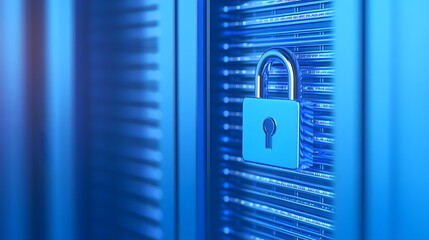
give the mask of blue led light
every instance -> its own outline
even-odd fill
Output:
[[[318,220],[307,217],[301,216],[289,211],[271,207],[263,204],[255,203],[238,198],[235,198],[233,202],[234,203],[238,203],[241,205],[258,210],[269,213],[272,213],[279,216],[295,220],[299,222],[307,223],[307,224],[316,226],[327,229],[333,229],[333,225],[328,223],[323,222]]]
[[[236,27],[241,26],[243,27],[255,25],[268,25],[283,23],[288,23],[296,21],[302,21],[300,22],[306,21],[313,20],[318,18],[329,17],[333,15],[333,11],[319,11],[315,12],[302,14],[290,15],[283,15],[274,17],[266,18],[261,18],[251,19],[243,21],[228,22],[224,22],[223,25],[224,28],[231,27]],[[298,24],[300,23],[296,23],[294,24]]]

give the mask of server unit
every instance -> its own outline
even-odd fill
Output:
[[[284,0],[282,1],[212,1],[207,7],[208,18],[207,43],[207,84],[208,148],[207,172],[208,190],[206,210],[208,214],[207,237],[214,239],[333,239],[335,225],[333,220],[335,211],[334,170],[334,114],[335,105],[333,101],[334,87],[334,56],[333,1],[312,1]],[[257,164],[243,160],[242,153],[243,98],[253,97],[255,89],[254,78],[256,65],[262,53],[274,47],[286,48],[294,53],[298,62],[302,78],[298,88],[298,101],[301,105],[300,124],[300,160],[311,164],[295,170],[287,169],[269,165]],[[268,98],[288,98],[288,73],[282,65],[274,65],[269,71]]]

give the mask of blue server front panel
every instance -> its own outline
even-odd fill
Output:
[[[333,133],[334,123],[333,113],[334,73],[333,62],[334,58],[333,1],[282,0],[262,1],[234,1],[212,1],[209,7],[210,19],[208,39],[209,45],[209,112],[210,120],[209,129],[208,192],[208,205],[209,221],[207,234],[209,238],[218,239],[332,239],[335,227],[333,219],[335,210],[334,175],[333,163],[335,138]],[[299,88],[298,100],[301,104],[301,140],[300,153],[301,161],[311,163],[297,170],[292,170],[271,166],[250,163],[242,160],[242,104],[244,98],[254,96],[254,78],[256,65],[262,53],[273,47],[287,48],[295,54],[300,67],[302,79]],[[283,67],[275,65],[269,72],[268,98],[288,98],[288,72]]]

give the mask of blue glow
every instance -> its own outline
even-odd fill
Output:
[[[30,233],[31,227],[28,219],[30,218],[29,207],[31,203],[30,186],[28,186],[29,176],[27,176],[28,171],[27,154],[27,129],[25,112],[27,108],[25,99],[27,87],[25,82],[26,78],[25,49],[25,1],[18,0],[14,1],[0,1],[0,119],[0,214],[0,239],[11,239],[24,240]]]
[[[73,56],[74,50],[73,42],[74,36],[73,32],[74,26],[74,5],[72,0],[59,1],[51,0],[47,1],[46,35],[47,43],[47,80],[47,115],[46,129],[48,129],[48,180],[50,187],[48,194],[50,209],[49,215],[48,215],[50,230],[48,234],[51,239],[74,239],[74,235],[75,231],[74,226],[75,217],[74,194],[74,166],[73,162],[74,156],[74,131],[73,127],[74,111],[74,86],[73,82],[74,76]],[[57,10],[62,8],[62,12]]]

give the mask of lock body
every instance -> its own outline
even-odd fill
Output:
[[[299,103],[293,100],[253,98],[245,98],[243,104],[243,141],[242,150],[244,160],[257,163],[292,169],[297,169],[299,165],[299,124],[300,110]],[[276,131],[271,137],[271,148],[266,148],[266,133],[263,126],[265,118],[273,118],[276,124]]]

